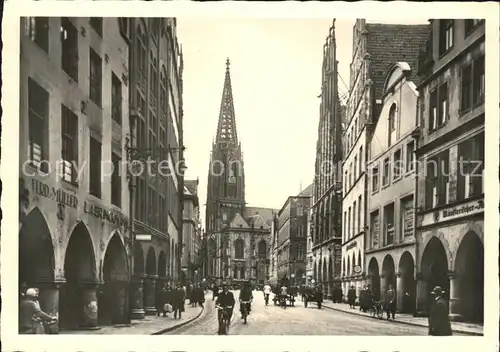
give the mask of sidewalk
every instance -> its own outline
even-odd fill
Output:
[[[451,322],[453,332],[479,336],[483,336],[483,326],[479,324],[475,324],[462,322]],[[413,315],[400,313],[402,314],[396,314],[396,320],[390,320],[391,322],[404,324],[417,326],[428,327],[428,321],[427,317],[414,317]],[[325,308],[347,313],[352,314],[364,316],[372,318],[369,313],[364,313],[359,310],[359,306],[354,309],[349,308],[349,305],[344,303],[334,303],[330,301],[325,300],[322,305]]]
[[[186,300],[185,310],[182,314],[182,319],[173,319],[173,313],[169,313],[167,317],[159,316],[147,316],[143,319],[139,320],[132,320],[131,325],[124,325],[104,326],[97,330],[80,330],[59,332],[60,334],[107,335],[132,335],[136,334],[145,335],[159,335],[181,327],[197,319],[202,314],[204,309],[200,307],[192,308]]]

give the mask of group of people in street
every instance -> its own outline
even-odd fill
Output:
[[[174,314],[174,319],[181,318],[185,308],[186,296],[190,301],[190,303],[193,307],[197,305],[203,307],[204,299],[204,292],[202,287],[198,285],[190,285],[185,288],[179,283],[173,288],[169,285],[164,285],[162,289],[157,292],[156,302],[157,316],[167,317],[169,312]]]

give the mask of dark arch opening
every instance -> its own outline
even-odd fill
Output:
[[[431,297],[430,294],[435,286],[440,286],[445,291],[444,295],[448,300],[449,296],[449,286],[447,257],[446,252],[442,243],[437,237],[433,237],[428,243],[423,252],[421,266],[421,271],[423,278],[427,284],[426,291],[427,291],[426,300],[426,309],[429,309],[428,305]]]
[[[317,263],[314,263],[313,268],[313,278],[316,282],[318,280],[317,275]]]
[[[460,313],[467,321],[484,322],[484,250],[483,245],[480,239],[475,233],[471,231],[466,234],[461,242],[457,252],[455,270],[457,276],[459,292],[458,291]]]
[[[402,255],[400,259],[399,266],[399,272],[402,276],[402,287],[403,293],[399,295],[403,300],[400,305],[402,313],[413,313],[415,309],[415,301],[416,289],[414,277],[415,273],[415,267],[414,260],[412,256],[409,252],[405,251]]]
[[[379,300],[380,300],[380,285],[379,266],[377,260],[374,258],[372,258],[369,263],[368,268],[369,284],[371,287],[371,291],[374,295],[374,299]]]
[[[265,259],[267,256],[267,245],[265,240],[261,240],[258,245],[258,253],[259,259]]]
[[[327,283],[328,279],[328,275],[327,266],[326,259],[323,263],[323,267],[322,271],[323,277],[323,282]]]
[[[89,304],[88,300],[92,297],[84,297],[85,284],[95,284],[97,277],[95,263],[95,256],[91,238],[86,226],[81,221],[75,228],[70,236],[65,255],[64,268],[66,283],[61,291],[60,325],[62,329],[76,329],[89,323],[84,316],[83,307]],[[90,315],[97,314],[97,312],[87,313]]]
[[[396,287],[396,279],[395,266],[394,261],[391,255],[387,254],[385,257],[382,264],[382,272],[384,276],[385,286],[386,287],[382,287],[383,293],[384,293],[388,290],[389,286],[392,286],[394,290]]]
[[[158,263],[158,273],[159,277],[163,278],[166,277],[166,270],[167,266],[166,255],[164,251],[161,251],[159,256]]]
[[[142,247],[139,243],[134,246],[134,274],[139,275],[145,274],[144,273],[145,269],[143,268],[145,267],[144,262],[144,255]]]
[[[121,240],[119,235],[115,233],[110,240],[106,249],[103,266],[103,279],[104,283],[100,286],[99,308],[98,312],[100,325],[118,324],[126,323],[127,319],[127,284],[129,275],[126,251]]]
[[[146,274],[149,275],[156,275],[157,271],[157,267],[156,256],[154,248],[151,245],[148,250],[146,261]]]
[[[27,216],[20,231],[19,238],[19,280],[20,292],[24,292],[25,289],[32,286],[37,287],[39,282],[54,281],[54,251],[50,231],[43,215],[38,208],[34,208]]]

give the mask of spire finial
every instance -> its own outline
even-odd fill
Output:
[[[226,61],[226,70],[229,71],[230,63],[229,56]]]

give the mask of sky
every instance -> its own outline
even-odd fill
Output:
[[[238,137],[241,141],[245,168],[245,194],[247,205],[280,209],[288,197],[295,195],[312,183],[313,179],[318,128],[321,84],[322,52],[333,19],[186,19],[178,18],[177,34],[183,51],[184,63],[184,140],[186,147],[185,157],[187,166],[186,179],[199,179],[199,196],[202,219],[205,214],[208,169],[212,141],[216,133],[226,66],[226,58],[230,59],[231,78]],[[349,69],[352,53],[352,35],[354,20],[341,20],[337,19],[335,23],[339,66],[339,94],[347,93],[349,82]],[[425,18],[410,23],[428,23]]]

